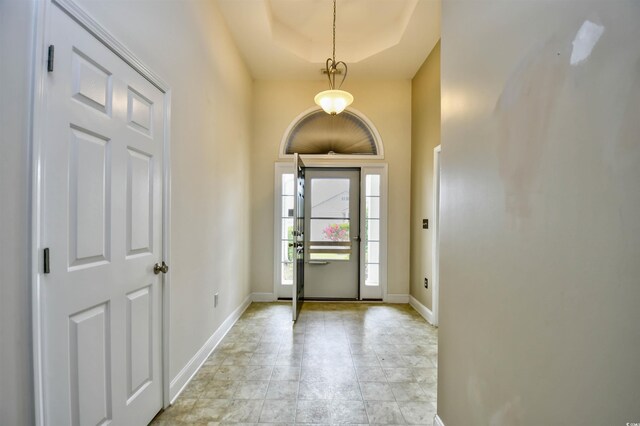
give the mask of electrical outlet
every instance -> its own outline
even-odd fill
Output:
[[[214,307],[217,307],[218,306],[219,294],[220,293],[215,293],[214,296]]]
[[[425,277],[424,280],[424,285],[425,289],[426,289],[430,288],[428,286],[428,278]]]

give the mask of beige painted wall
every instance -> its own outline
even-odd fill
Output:
[[[30,76],[32,65],[32,33],[34,22],[34,1],[4,0],[0,2],[0,175],[0,425],[28,425],[34,422],[33,409],[31,322],[31,295],[29,276],[28,246],[29,236],[29,186]]]
[[[289,124],[301,113],[314,105],[313,98],[319,90],[326,90],[327,83],[323,81],[254,81],[254,114],[253,141],[251,156],[251,182],[252,200],[251,223],[252,240],[251,255],[251,283],[253,292],[273,293],[273,270],[274,248],[273,232],[274,164],[278,159],[279,149],[282,137]],[[367,116],[378,129],[384,144],[386,161],[389,165],[389,217],[388,292],[395,294],[409,294],[409,217],[410,173],[411,85],[409,80],[375,81],[347,80],[344,87],[355,96],[353,107]]]
[[[432,265],[432,239],[434,234],[433,197],[433,164],[434,148],[440,144],[440,42],[438,42],[415,76],[412,81],[412,100],[411,197],[411,227],[410,294],[432,311],[433,272]],[[430,228],[426,230],[422,228],[422,219],[429,219]],[[424,288],[424,277],[429,278],[429,289]]]
[[[443,3],[442,48],[442,183],[441,273],[438,396],[438,413],[447,426],[486,425],[620,425],[640,421],[640,219],[640,43],[640,6],[637,1],[447,1]],[[591,51],[585,37],[576,37],[586,20],[588,28],[605,30]]]
[[[175,376],[196,353],[233,310],[249,295],[249,149],[251,126],[251,100],[252,80],[231,39],[215,2],[203,0],[148,2],[114,2],[83,0],[82,4],[91,14],[143,60],[148,66],[165,79],[172,89],[172,116],[171,141],[172,145],[171,264],[171,378]],[[220,294],[220,306],[214,309],[214,294],[217,290]]]

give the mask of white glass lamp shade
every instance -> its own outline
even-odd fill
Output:
[[[348,106],[352,103],[354,99],[352,95],[348,92],[340,90],[326,90],[317,94],[314,99],[315,103],[323,109],[327,114],[335,115],[340,113]]]

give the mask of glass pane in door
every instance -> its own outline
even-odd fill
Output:
[[[344,219],[349,217],[349,189],[350,183],[349,179],[337,179],[317,178],[312,180],[311,191],[311,218],[340,218]]]
[[[349,260],[351,251],[350,206],[350,179],[340,178],[312,178],[311,183],[311,213],[309,221],[309,243],[308,251],[310,260]]]

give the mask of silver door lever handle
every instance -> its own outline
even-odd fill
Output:
[[[163,261],[162,264],[156,263],[153,270],[156,275],[160,274],[161,272],[164,274],[166,274],[168,272],[169,268],[167,264]]]

